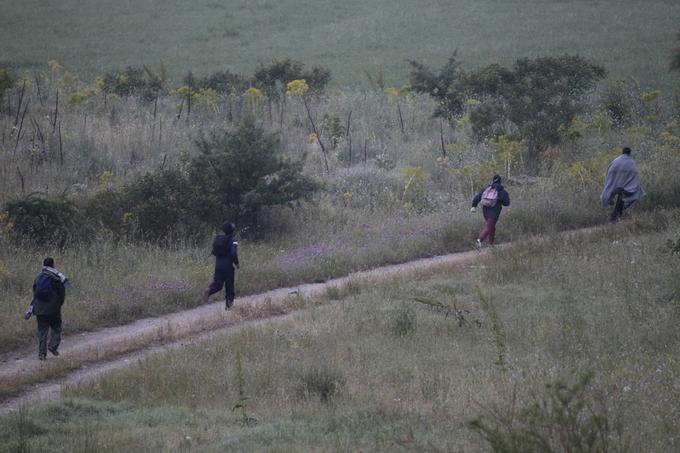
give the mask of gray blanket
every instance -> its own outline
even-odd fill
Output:
[[[626,207],[630,206],[647,194],[645,192],[640,185],[639,176],[634,160],[628,155],[622,154],[611,162],[607,168],[604,187],[600,200],[604,206],[614,204],[616,193],[621,193]]]

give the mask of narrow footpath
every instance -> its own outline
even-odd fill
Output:
[[[233,310],[225,311],[223,301],[209,304],[159,317],[141,319],[132,323],[91,332],[63,337],[59,357],[49,356],[47,361],[39,361],[35,352],[35,347],[25,348],[0,356],[0,395],[13,395],[0,400],[0,416],[35,402],[58,398],[62,389],[96,378],[110,371],[127,367],[152,354],[159,353],[210,340],[226,332],[234,331],[295,314],[296,307],[305,306],[299,301],[315,299],[355,284],[362,285],[408,276],[415,276],[467,264],[487,254],[487,250],[480,252],[475,250],[416,260],[400,264],[385,266],[358,272],[322,283],[305,284],[274,290],[260,294],[237,298]]]

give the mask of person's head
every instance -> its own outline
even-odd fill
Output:
[[[492,180],[492,184],[501,184],[501,180],[502,181],[500,176],[496,174],[493,178]]]
[[[51,257],[46,257],[43,261],[43,266],[48,267],[54,267],[54,259]]]
[[[630,157],[631,153],[631,149],[628,147],[624,147],[622,151],[622,154],[629,155]]]
[[[233,223],[226,221],[228,222],[224,222],[222,226],[222,230],[226,235],[230,235],[234,233],[235,229],[235,225]]]

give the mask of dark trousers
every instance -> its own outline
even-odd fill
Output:
[[[235,278],[235,272],[233,266],[226,267],[215,267],[213,282],[210,285],[208,291],[210,295],[217,293],[222,290],[223,285],[225,288],[225,297],[227,301],[233,301],[235,297],[235,286],[234,282]]]
[[[484,241],[488,239],[488,244],[494,244],[495,238],[495,227],[498,219],[489,218],[485,220],[485,224],[480,232],[479,237],[479,241]]]
[[[610,215],[610,221],[616,222],[623,213],[625,209],[625,204],[623,200],[624,195],[621,191],[616,194],[616,200],[614,204],[614,208]]]
[[[61,338],[61,333],[62,321],[60,316],[50,315],[36,315],[38,329],[39,349],[39,354],[43,356],[47,354],[48,344],[47,339],[49,330],[51,329],[51,333],[49,343],[49,349],[56,350],[60,344]]]

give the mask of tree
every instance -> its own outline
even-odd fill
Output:
[[[465,98],[461,83],[463,73],[454,53],[449,59],[442,69],[435,73],[431,69],[420,63],[415,61],[408,61],[412,68],[410,75],[410,86],[413,91],[428,94],[434,98],[438,103],[434,116],[443,117],[450,120],[461,115],[463,111]]]
[[[501,95],[508,104],[507,113],[508,117],[518,128],[522,137],[527,140],[530,158],[535,157],[538,152],[559,141],[559,126],[570,124],[576,115],[583,111],[585,104],[582,98],[585,93],[594,87],[595,83],[606,75],[605,68],[592,64],[580,56],[564,56],[560,57],[544,57],[532,59],[526,58],[518,60],[513,67],[512,85],[505,86]]]
[[[303,161],[283,158],[279,153],[279,144],[276,137],[255,124],[253,118],[247,118],[237,129],[212,132],[209,136],[199,139],[196,143],[200,153],[192,159],[189,168],[189,176],[191,183],[197,190],[204,202],[205,209],[203,215],[215,222],[230,218],[241,226],[257,226],[257,213],[260,208],[268,206],[283,205],[293,206],[299,200],[309,197],[318,187],[317,183],[302,173]]]

